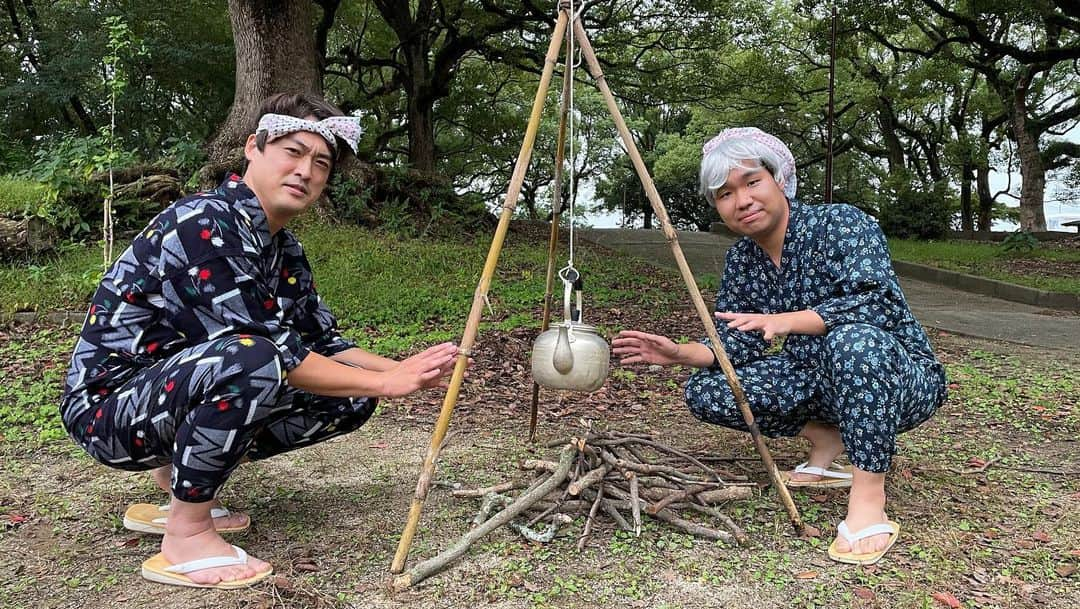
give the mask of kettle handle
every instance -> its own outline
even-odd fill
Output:
[[[574,322],[583,323],[583,306],[582,301],[583,280],[579,271],[571,266],[567,266],[559,272],[559,276],[564,285],[564,296],[563,300],[564,310],[564,323],[569,325]],[[571,304],[573,295],[576,295],[576,308],[577,318],[575,319],[573,315],[575,311]]]

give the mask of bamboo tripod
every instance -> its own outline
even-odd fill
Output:
[[[591,75],[599,88],[656,216],[660,222],[696,311],[704,325],[715,355],[731,388],[737,404],[750,432],[756,449],[788,513],[795,530],[802,535],[803,524],[789,492],[780,479],[778,471],[751,412],[744,392],[719,338],[710,314],[697,288],[697,283],[687,263],[668,215],[606,81],[585,30],[576,16],[572,19],[568,7],[562,3],[547,54],[524,137],[499,220],[473,300],[460,346],[459,354],[421,470],[405,528],[402,533],[391,568],[392,573],[402,573],[417,528],[422,509],[433,480],[435,463],[444,441],[476,337],[488,290],[531,157],[545,99],[557,61],[562,40],[570,25]],[[549,320],[555,237],[549,243],[547,294],[545,300],[545,326]],[[572,84],[564,77],[558,156],[562,156],[568,89]],[[557,235],[557,217],[558,203],[554,203],[552,218],[553,235]],[[535,430],[535,409],[530,426],[530,433]],[[555,170],[561,174],[561,161]]]

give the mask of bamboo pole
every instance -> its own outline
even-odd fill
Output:
[[[687,263],[665,208],[604,77],[600,66],[587,35],[579,20],[574,20],[572,25],[578,45],[586,61],[589,70],[602,94],[656,216],[660,219],[664,233],[670,245],[677,264],[688,289],[695,308],[704,325],[715,355],[731,388],[739,409],[750,432],[756,448],[797,532],[803,534],[803,524],[788,490],[779,477],[779,473],[751,412],[744,392],[716,331],[715,324],[698,290],[696,281]]]
[[[553,35],[546,54],[544,67],[532,108],[523,143],[519,153],[500,217],[474,297],[459,349],[459,355],[442,406],[421,471],[406,523],[391,568],[392,573],[401,573],[418,524],[423,505],[433,479],[435,463],[452,415],[476,337],[487,294],[531,156],[547,92],[558,56],[560,44],[568,24],[567,10],[560,10]]]
[[[551,219],[542,319],[541,332],[548,330],[550,324],[555,268],[555,256],[558,243],[559,222],[562,209],[561,196],[565,147],[566,129],[568,117],[570,89],[572,85],[570,65],[572,60],[567,52],[567,60],[563,76],[563,84],[555,161]],[[530,408],[529,442],[535,442],[538,417],[539,384],[533,380]]]

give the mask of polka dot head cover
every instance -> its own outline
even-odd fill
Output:
[[[267,135],[266,141],[271,142],[289,133],[300,131],[316,133],[325,139],[332,150],[337,151],[337,138],[345,141],[355,155],[362,130],[359,117],[334,116],[318,121],[312,121],[288,115],[269,113],[262,116],[259,121],[256,133],[265,131]]]

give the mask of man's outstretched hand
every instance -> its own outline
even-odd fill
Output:
[[[456,344],[448,342],[431,347],[420,353],[403,360],[394,367],[382,373],[384,375],[382,396],[390,397],[400,397],[422,389],[434,388],[443,384],[443,379],[452,373],[459,350]]]
[[[620,358],[620,364],[646,363],[662,365],[670,365],[684,363],[679,359],[680,353],[680,345],[663,336],[632,330],[623,330],[613,340],[613,353]]]

